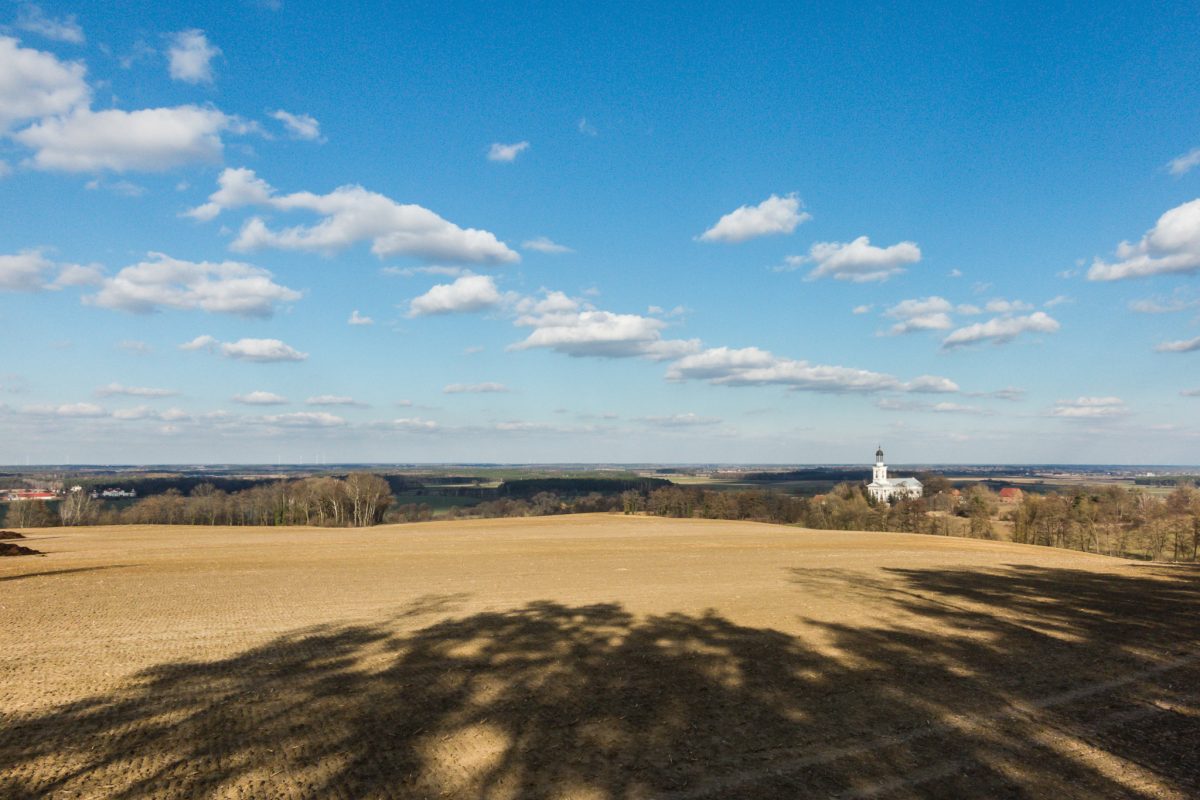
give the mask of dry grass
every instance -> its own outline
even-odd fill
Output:
[[[49,555],[0,562],[0,797],[336,797],[577,798],[864,796],[1188,797],[1200,794],[1195,742],[1200,740],[1200,588],[1194,571],[1003,543],[895,534],[811,531],[757,524],[590,515],[556,518],[446,522],[356,530],[131,527],[28,531],[29,543]]]

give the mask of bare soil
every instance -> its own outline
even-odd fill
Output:
[[[7,542],[0,542],[0,557],[10,556],[33,555],[42,555],[41,551]]]
[[[12,540],[25,538],[23,535],[15,531],[5,530],[0,530],[0,540]]]
[[[45,558],[0,563],[0,797],[237,798],[457,798],[1112,797],[1200,797],[1200,572],[1008,543],[898,534],[815,531],[747,523],[587,515],[551,518],[441,522],[357,530],[154,527],[25,530]]]

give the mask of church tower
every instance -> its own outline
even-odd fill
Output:
[[[884,462],[884,454],[880,445],[875,454],[876,458],[873,470],[873,482],[883,484],[887,483],[887,468]]]

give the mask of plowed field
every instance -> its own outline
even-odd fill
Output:
[[[48,554],[0,560],[0,797],[389,798],[1194,797],[1200,796],[1200,572],[1013,544],[897,534],[826,532],[757,524],[588,515],[551,518],[432,523],[359,530],[167,527],[26,530],[28,545]]]

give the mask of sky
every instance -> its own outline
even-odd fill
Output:
[[[549,4],[240,2],[0,3],[0,464],[460,462],[867,463],[880,443],[893,463],[1200,464],[1200,14],[1193,4],[909,4],[895,10],[862,4],[682,3]]]

